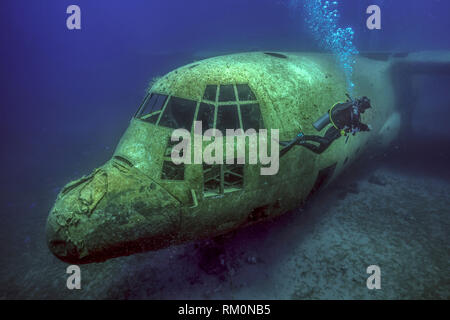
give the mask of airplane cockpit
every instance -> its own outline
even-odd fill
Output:
[[[248,84],[208,84],[205,89],[202,97],[197,100],[187,99],[164,93],[149,91],[135,115],[135,119],[160,127],[175,129],[185,129],[194,133],[194,121],[202,121],[202,134],[209,129],[218,129],[225,135],[226,129],[241,129],[245,131],[251,128],[257,131],[265,127],[258,100],[254,93]],[[203,162],[203,197],[215,196],[242,189],[244,185],[244,164],[217,164],[209,165]],[[175,144],[169,138],[165,150],[160,178],[162,182],[173,182],[185,180],[186,165],[182,164],[176,165],[172,162],[170,157],[172,149]]]
[[[264,127],[259,104],[253,92],[250,88],[248,84],[229,84],[225,85],[207,85],[201,100],[197,101],[154,92],[148,93],[135,116],[137,119],[161,126],[177,129],[181,128],[191,130],[194,120],[198,121],[202,121],[203,132],[211,128],[215,128],[225,132],[225,129],[241,129],[245,130],[252,128],[258,130]]]

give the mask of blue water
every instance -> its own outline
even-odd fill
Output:
[[[2,157],[0,202],[2,223],[0,250],[1,267],[0,288],[13,288],[0,293],[0,298],[18,298],[59,297],[58,289],[48,281],[40,279],[39,274],[50,276],[65,265],[51,255],[46,248],[43,232],[47,215],[60,188],[69,181],[89,172],[109,158],[142,99],[148,83],[153,77],[163,75],[177,67],[203,57],[216,54],[258,50],[291,51],[327,51],[305,22],[303,1],[261,0],[196,1],[176,0],[169,1],[67,0],[37,1],[11,0],[0,2],[0,21],[1,53],[0,68]],[[347,1],[340,0],[338,6],[339,13],[338,26],[354,30],[352,45],[359,51],[408,52],[427,50],[450,50],[450,3],[445,0],[413,0],[407,1],[369,0]],[[396,168],[401,167],[402,159],[417,159],[417,163],[410,163],[411,171],[424,170],[424,174],[446,180],[450,177],[447,166],[450,134],[447,124],[450,114],[448,87],[450,83],[448,74],[441,77],[422,80],[424,93],[411,109],[417,110],[412,122],[420,129],[411,133],[411,140],[404,141],[391,164]],[[382,12],[382,29],[371,31],[366,28],[366,8],[373,4],[380,5]],[[66,9],[72,3],[81,7],[81,30],[67,30],[66,25]],[[112,297],[154,297],[146,294],[122,295],[121,283],[116,284]],[[123,270],[130,260],[119,260],[106,266]],[[242,293],[242,297],[253,298],[259,289],[255,286]],[[28,279],[24,282],[14,270],[19,266]],[[91,273],[103,272],[102,265],[91,267]],[[94,293],[89,298],[108,298],[108,294]],[[449,241],[441,243],[447,253]],[[427,134],[426,141],[416,140]],[[162,297],[176,297],[172,293]]]

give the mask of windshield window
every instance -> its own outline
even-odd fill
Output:
[[[156,122],[167,99],[167,95],[164,95],[152,93],[144,103],[140,111],[137,116],[137,118],[138,118],[145,121],[153,123],[157,123]]]
[[[222,105],[218,108],[216,124],[216,128],[222,131],[223,135],[224,133],[225,135],[226,129],[237,129],[241,127],[240,125],[238,113],[237,105]]]
[[[220,88],[219,102],[230,101],[236,101],[234,89],[234,86],[232,85],[221,85]]]
[[[255,95],[248,84],[211,84],[206,86],[202,101],[197,101],[155,93],[150,93],[143,102],[137,114],[136,118],[148,122],[174,129],[185,129],[191,132],[194,119],[202,122],[202,133],[211,128],[216,128],[221,130],[224,134],[226,129],[243,129],[244,131],[251,128],[258,130],[265,127],[259,105]]]
[[[252,100],[252,101],[256,100],[256,98],[254,94],[250,88],[247,84],[237,84],[236,87],[237,87],[238,95],[240,101],[248,101]]]
[[[207,130],[213,128],[214,120],[214,118],[215,106],[210,104],[205,103],[201,103],[198,110],[197,119],[196,121],[201,121],[202,123],[202,134]]]
[[[216,85],[207,85],[207,86],[204,93],[203,99],[206,100],[212,101],[216,101],[216,97],[217,87]]]
[[[176,129],[186,129],[190,131],[192,126],[194,116],[197,104],[196,101],[180,98],[175,97],[171,97],[164,110],[160,120],[159,125]]]

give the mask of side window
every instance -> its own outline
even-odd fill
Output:
[[[190,131],[191,129],[196,107],[197,103],[196,101],[184,99],[183,98],[171,97],[164,110],[160,120],[159,125],[176,129],[184,128]]]
[[[204,180],[204,196],[207,197],[224,194],[230,192],[237,191],[242,189],[244,185],[243,177],[243,173],[244,165],[234,164],[230,165],[222,164],[217,164],[211,165],[203,164]]]
[[[167,95],[164,95],[152,93],[144,103],[144,104],[139,113],[136,117],[147,122],[153,123],[157,123],[156,122],[167,99]]]
[[[184,164],[175,165],[171,159],[171,155],[172,149],[178,142],[172,142],[170,138],[171,137],[169,137],[167,146],[164,153],[164,158],[162,170],[161,175],[161,179],[164,180],[184,180],[184,176],[185,166]]]
[[[205,196],[211,195],[220,194],[221,177],[220,168],[221,165],[209,165],[204,163],[203,165],[204,181],[204,192]]]
[[[243,173],[244,165],[234,164],[230,165],[224,165],[224,188],[229,191],[234,191],[233,189],[239,190],[238,189],[243,189]]]

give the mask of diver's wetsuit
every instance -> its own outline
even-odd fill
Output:
[[[369,131],[369,127],[365,124],[360,121],[360,114],[364,112],[366,108],[361,110],[359,104],[364,103],[359,100],[355,102],[350,101],[343,103],[341,103],[332,108],[331,113],[331,117],[333,122],[335,126],[342,130],[351,129],[346,133],[350,133],[354,134],[359,131]],[[361,99],[362,101],[365,97]]]
[[[339,131],[334,127],[330,127],[326,132],[324,136],[323,137],[314,135],[304,135],[303,138],[298,140],[297,144],[305,147],[318,154],[319,154],[326,150],[331,144],[334,140],[338,139],[341,135]],[[319,143],[319,145],[317,145],[306,142],[308,140]]]
[[[324,136],[308,135],[299,134],[295,139],[290,142],[280,142],[280,144],[286,147],[280,151],[280,157],[288,151],[295,145],[301,145],[318,154],[324,152],[331,144],[334,141],[343,135],[346,135],[350,133],[354,136],[356,132],[363,131],[370,131],[369,126],[361,122],[360,116],[366,109],[371,107],[370,100],[366,97],[353,101],[348,101],[344,103],[337,104],[331,109],[330,116],[330,121],[333,125],[327,130]],[[307,141],[317,142],[318,145],[310,143]]]

